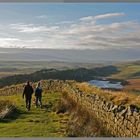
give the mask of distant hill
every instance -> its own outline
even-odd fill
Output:
[[[119,72],[117,68],[113,66],[106,66],[104,67],[99,67],[91,69],[81,68],[75,69],[63,70],[49,69],[45,69],[29,74],[17,75],[5,77],[0,79],[0,87],[6,86],[8,85],[22,83],[27,81],[28,80],[34,82],[38,81],[42,79],[51,79],[68,80],[84,81],[88,81],[99,77],[107,77],[111,75]]]

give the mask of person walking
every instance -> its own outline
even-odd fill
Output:
[[[25,95],[25,97],[26,107],[28,111],[29,111],[31,107],[31,103],[32,95],[34,91],[32,86],[31,86],[29,81],[27,81],[27,83],[25,87],[24,88],[22,98],[23,96],[23,100]]]
[[[36,109],[39,105],[40,104],[41,109],[42,107],[42,95],[43,89],[42,91],[41,83],[39,82],[35,90],[36,104]]]

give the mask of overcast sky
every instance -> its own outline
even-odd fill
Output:
[[[22,48],[22,47],[31,48],[40,48],[63,49],[82,49],[105,50],[111,50],[117,49],[121,50],[128,49],[131,51],[131,49],[135,49],[136,51],[140,51],[140,4],[138,3],[134,4],[130,3],[119,3],[121,4],[113,3],[72,4],[63,4],[35,3],[19,3],[8,3],[0,3],[0,47],[7,48],[13,48],[17,47]]]

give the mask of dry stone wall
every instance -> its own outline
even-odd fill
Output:
[[[0,89],[0,96],[7,96],[15,94],[18,94],[23,92],[23,89],[24,85],[23,84],[16,86],[16,85],[4,87],[5,88]]]
[[[69,84],[71,83],[67,81],[65,82],[59,81],[55,80],[57,81],[51,81],[50,84],[50,90],[62,91],[63,93],[63,89],[65,89],[70,92],[64,93],[67,94],[73,100],[78,104],[83,105],[86,110],[90,110],[91,114],[94,114],[94,117],[99,121],[103,128],[105,128],[107,132],[113,136],[118,137],[140,137],[140,108],[134,105],[125,106],[123,105],[116,105],[112,102],[111,101],[107,101],[103,98],[96,94],[86,94],[80,91],[79,89],[73,88],[72,84]]]

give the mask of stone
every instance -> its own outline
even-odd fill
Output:
[[[118,121],[116,117],[114,121],[116,123]]]
[[[119,116],[119,118],[123,123],[124,117],[123,116]]]
[[[137,128],[140,132],[140,122],[139,120],[137,127]]]
[[[126,109],[126,107],[122,105],[120,105],[119,107],[118,105],[117,112],[121,112]]]
[[[111,110],[115,113],[117,111],[117,107],[119,106],[115,105],[114,105]]]
[[[125,117],[126,112],[127,114],[127,109],[126,108],[124,109],[120,112],[120,115]]]
[[[133,117],[134,116],[136,120],[140,121],[140,114],[134,111],[133,113]]]
[[[134,125],[136,123],[136,119],[132,116],[130,120]]]
[[[127,133],[125,133],[127,137],[130,137],[131,135],[131,133],[129,129],[125,129],[127,130],[125,132]]]
[[[127,121],[127,127],[128,129],[132,129],[133,124],[129,121]]]
[[[135,126],[132,127],[133,134],[136,134],[136,130],[137,130]]]
[[[126,129],[127,125],[127,120],[124,120],[123,123],[123,124]]]
[[[140,112],[140,108],[135,105],[130,105],[130,108],[132,112],[136,111],[134,112]]]
[[[119,127],[120,126],[124,123],[123,122],[120,118],[117,123]]]
[[[140,137],[140,129],[138,132],[138,137]]]
[[[127,109],[127,115],[131,116],[133,112],[132,111],[130,107],[130,105]]]

